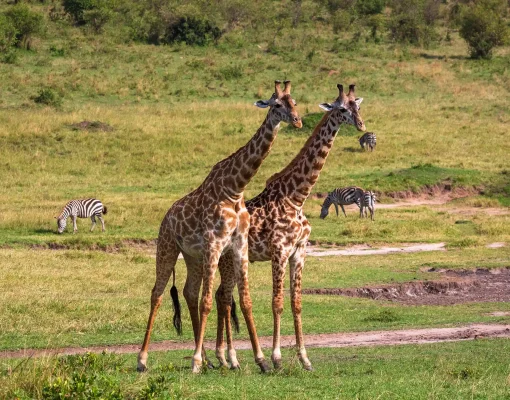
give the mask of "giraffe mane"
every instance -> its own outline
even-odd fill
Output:
[[[301,150],[289,164],[282,170],[272,175],[266,182],[266,187],[273,182],[285,174],[295,166],[299,161],[308,148],[310,144],[317,135],[325,123],[332,111],[326,112],[319,123],[315,128],[312,134],[305,143]]]

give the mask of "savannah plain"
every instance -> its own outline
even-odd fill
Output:
[[[305,126],[299,130],[283,125],[272,149],[244,196],[249,199],[263,190],[266,179],[287,165],[305,142],[322,116],[318,104],[335,100],[337,83],[356,84],[356,95],[364,98],[360,109],[368,130],[377,133],[376,151],[362,152],[357,140],[360,134],[352,127],[341,127],[319,180],[304,208],[312,227],[310,250],[319,254],[307,257],[303,278],[303,331],[307,335],[468,326],[472,324],[510,324],[510,295],[505,285],[500,296],[487,296],[493,283],[487,276],[497,277],[504,283],[510,267],[510,46],[498,46],[490,60],[470,59],[467,46],[456,30],[449,31],[441,19],[436,24],[440,39],[429,46],[403,44],[389,40],[383,30],[375,41],[359,22],[359,31],[333,31],[327,10],[294,26],[273,23],[258,28],[232,29],[208,46],[191,46],[181,43],[153,45],[125,39],[114,18],[99,33],[64,19],[55,21],[48,17],[54,2],[28,4],[45,18],[46,31],[32,39],[32,50],[15,49],[16,59],[0,63],[0,398],[84,398],[208,398],[411,399],[510,399],[510,343],[507,338],[479,338],[475,340],[406,345],[307,349],[315,371],[303,372],[293,348],[283,351],[283,369],[261,376],[249,350],[238,351],[242,370],[206,369],[197,377],[190,370],[193,334],[184,301],[182,337],[173,330],[171,301],[167,294],[155,324],[152,343],[169,340],[190,345],[187,350],[149,351],[149,372],[136,373],[136,353],[119,354],[106,350],[117,345],[142,345],[155,275],[155,244],[161,220],[172,203],[200,185],[213,165],[247,143],[267,114],[252,103],[272,96],[274,79],[292,80],[292,93]],[[325,220],[318,218],[326,192],[352,184],[378,193],[375,221],[360,219],[357,207],[346,207],[347,217],[335,215],[333,207]],[[90,219],[78,219],[78,233],[57,235],[55,218],[68,200],[95,196],[107,206],[106,231],[89,232]],[[442,294],[449,301],[436,301],[431,293],[416,292],[416,299],[332,294],[322,289],[355,290],[446,280],[458,283],[457,295]],[[250,265],[250,285],[259,336],[272,336],[270,262]],[[440,243],[440,251],[362,255],[319,255],[324,250],[395,248]],[[92,347],[106,349],[99,353],[31,356],[31,350]],[[295,334],[287,292],[281,334]],[[61,100],[56,104],[40,104],[33,101],[46,88]],[[185,264],[177,261],[177,287],[182,290],[185,278]],[[215,310],[207,326],[206,340],[215,339]],[[82,121],[99,121],[112,129],[98,129]],[[244,323],[235,339],[248,339]],[[303,1],[304,14],[315,2]],[[270,13],[274,4],[262,1]],[[12,6],[1,3],[0,12]],[[467,298],[474,289],[478,297]]]

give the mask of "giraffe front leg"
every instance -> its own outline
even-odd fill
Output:
[[[198,335],[195,344],[195,352],[192,359],[192,373],[199,373],[204,359],[203,355],[204,351],[203,347],[205,331],[208,316],[212,308],[212,300],[213,284],[214,278],[218,265],[219,258],[228,239],[218,240],[210,237],[207,250],[205,251],[203,263],[202,296],[200,303],[199,314],[200,312]]]
[[[296,250],[289,260],[290,268],[290,283],[291,305],[293,314],[296,339],[296,345],[298,352],[298,356],[302,365],[305,370],[311,371],[313,370],[312,365],[308,358],[304,343],[302,328],[301,312],[302,310],[301,295],[302,273],[304,265],[306,250],[305,245],[303,244],[298,246]]]
[[[272,304],[274,324],[273,333],[273,343],[272,360],[275,369],[281,369],[281,352],[280,335],[281,315],[283,311],[284,287],[285,270],[288,256],[283,254],[283,252],[279,251],[273,254],[272,261],[273,294]]]
[[[195,342],[197,342],[200,328],[199,305],[198,307],[200,287],[202,282],[202,265],[200,261],[190,257],[184,253],[183,254],[187,269],[187,275],[183,293],[185,298],[190,315],[190,319],[191,319]],[[207,367],[212,369],[214,366],[209,360],[206,355],[205,349],[202,345],[202,359],[206,361]]]
[[[224,290],[221,283],[216,292],[215,296],[217,307],[217,327],[216,350],[216,356],[219,362],[221,367],[228,367],[228,363],[225,357],[225,352],[224,335],[223,333],[225,325],[225,314],[223,302],[223,294]],[[221,265],[221,258],[219,264]],[[221,267],[220,268],[220,274],[221,272]]]

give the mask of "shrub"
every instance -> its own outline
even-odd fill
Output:
[[[90,10],[94,7],[93,0],[63,0],[62,2],[65,12],[69,14],[73,19],[76,24],[85,24],[84,15],[85,11]]]
[[[16,36],[18,32],[15,26],[11,20],[4,15],[0,13],[0,52],[7,52],[16,42]]]
[[[42,33],[44,29],[43,16],[30,10],[25,4],[19,4],[14,6],[5,12],[5,16],[10,20],[16,31],[14,44],[18,47],[27,49],[31,49],[31,42],[32,36]]]
[[[427,4],[426,0],[394,0],[392,4],[393,8],[391,17],[388,23],[388,27],[391,39],[397,42],[418,45],[428,46],[438,38],[437,34],[432,23],[427,23],[425,12]]]
[[[49,88],[44,88],[46,89],[41,89],[38,94],[38,95],[32,98],[35,103],[42,104],[54,107],[60,107],[62,104],[62,100],[61,96],[56,93],[56,92]]]
[[[189,45],[205,46],[206,45],[213,41],[217,42],[222,35],[222,31],[210,22],[208,20],[196,17],[180,17],[178,21],[172,24],[168,29],[165,36],[166,43],[183,42]]]
[[[92,8],[94,9],[84,11],[83,15],[83,19],[86,24],[91,26],[96,33],[100,33],[103,29],[106,24],[113,18],[113,11],[105,7]]]
[[[470,7],[462,14],[461,21],[460,36],[467,42],[470,54],[472,58],[484,58],[488,59],[492,57],[492,51],[494,47],[502,45],[507,41],[509,34],[508,28],[501,14],[505,1],[493,0],[481,0]]]
[[[383,11],[387,0],[357,0],[354,7],[357,13],[361,16],[365,16],[379,14]]]

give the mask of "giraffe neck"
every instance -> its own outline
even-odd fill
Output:
[[[257,172],[261,164],[269,152],[276,137],[280,124],[280,120],[270,109],[264,121],[250,141],[225,160],[226,162],[223,174],[222,187],[222,192],[232,199],[240,198],[245,188],[253,177]]]
[[[338,130],[343,122],[342,114],[339,111],[335,110],[326,114],[316,128],[300,152],[292,162],[282,171],[269,180],[268,184],[279,179],[282,193],[285,196],[297,207],[302,207],[318,179],[332,146]]]

